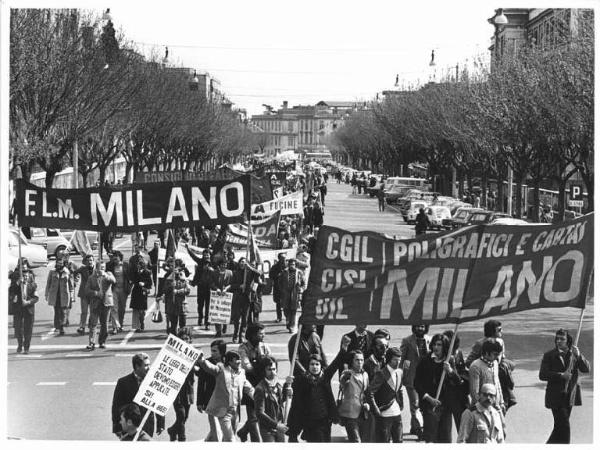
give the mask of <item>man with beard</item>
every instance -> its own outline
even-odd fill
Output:
[[[410,434],[417,436],[421,441],[422,437],[422,419],[419,418],[419,397],[417,392],[414,387],[414,380],[417,366],[422,359],[427,356],[431,337],[426,334],[429,330],[429,326],[425,324],[416,324],[412,326],[412,334],[402,340],[400,348],[402,355],[402,359],[401,363],[404,374],[403,382],[406,387],[408,397],[411,416],[411,421]]]
[[[150,357],[145,353],[137,353],[132,358],[133,372],[119,379],[116,385],[113,397],[112,408],[112,431],[120,438],[125,431],[121,427],[120,414],[122,406],[132,403],[136,395],[140,385],[149,370],[150,364]],[[165,420],[163,416],[155,415],[151,412],[146,422],[142,428],[149,436],[153,436],[156,422],[156,431],[159,436],[165,425]],[[140,412],[143,418],[146,412],[146,408],[140,407]]]
[[[501,412],[493,406],[497,391],[496,387],[492,384],[483,384],[479,391],[478,400],[476,404],[463,412],[461,419],[460,428],[458,434],[457,443],[504,443],[504,421]]]

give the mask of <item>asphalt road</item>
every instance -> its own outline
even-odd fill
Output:
[[[80,304],[74,305],[66,335],[61,337],[52,331],[52,310],[42,299],[37,307],[33,341],[30,355],[18,355],[12,327],[8,330],[7,368],[7,435],[14,438],[45,440],[116,440],[111,433],[111,403],[116,379],[131,372],[131,356],[137,351],[146,351],[154,359],[166,337],[163,324],[154,324],[148,319],[145,333],[131,332],[131,313],[126,313],[125,333],[109,336],[106,350],[86,351],[87,337],[76,334]],[[502,317],[508,356],[518,364],[514,374],[518,404],[507,413],[508,441],[512,443],[544,443],[552,428],[552,414],[544,406],[544,384],[537,379],[542,353],[552,347],[553,333],[560,326],[575,332],[579,317],[578,311],[570,308],[536,310]],[[369,230],[407,237],[414,234],[413,227],[405,225],[401,217],[391,208],[378,213],[377,200],[363,195],[351,194],[351,186],[334,182],[328,185],[329,193],[326,198],[325,224],[352,230]],[[585,313],[580,349],[592,363],[592,374],[582,376],[583,406],[574,408],[571,419],[572,429],[572,443],[591,443],[593,418],[593,306],[590,301]],[[266,339],[280,362],[279,374],[283,377],[289,370],[286,347],[290,335],[281,323],[277,325],[271,295],[263,298],[263,311],[261,318],[267,329]],[[188,440],[202,440],[208,431],[206,416],[198,412],[193,405],[188,422]],[[466,351],[482,335],[483,323],[479,321],[460,325],[461,347]],[[329,326],[325,329],[324,344],[327,355],[333,357],[338,350],[340,335],[350,331],[349,327]],[[212,331],[196,330],[194,344],[209,353],[208,344],[215,338]],[[392,335],[392,345],[399,345],[402,338],[411,333],[408,326],[388,327]],[[47,273],[45,268],[35,270],[39,285],[39,293],[43,295]],[[131,251],[129,239],[125,237],[116,243],[128,258]],[[334,440],[343,441],[346,432],[339,426],[333,425]],[[174,422],[174,414],[170,410],[167,415],[167,426]],[[402,416],[406,428],[409,421],[409,413],[405,409]],[[440,332],[450,327],[434,326],[430,332]],[[187,319],[192,324],[196,322],[196,315],[192,313]],[[168,436],[164,433],[155,440],[168,441]],[[414,440],[413,436],[404,435],[406,441]]]

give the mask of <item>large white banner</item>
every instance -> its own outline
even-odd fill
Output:
[[[178,394],[188,374],[201,353],[191,345],[173,335],[169,335],[160,351],[143,380],[134,399],[135,403],[160,415],[165,416]]]
[[[273,214],[277,211],[281,211],[282,216],[286,215],[301,214],[303,213],[303,194],[300,190],[277,199],[263,203],[254,205],[251,206],[252,216],[268,216]]]

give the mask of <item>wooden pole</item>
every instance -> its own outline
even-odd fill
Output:
[[[137,431],[133,439],[133,441],[137,441],[139,437],[139,436],[143,430],[143,427],[148,419],[151,412],[148,408],[140,424],[137,429]]]
[[[459,323],[456,323],[453,336],[450,343],[445,362],[449,362],[451,355],[452,357],[452,352],[454,344],[456,339]],[[438,400],[440,396],[443,383],[445,378],[446,373],[447,372],[443,371],[442,372],[435,399]]]
[[[302,325],[300,322],[298,329],[293,353],[290,367],[289,376],[292,377],[294,372],[295,365],[297,358],[298,351],[301,334],[302,329]],[[291,400],[289,397],[286,401],[284,409],[284,423],[287,423],[288,416],[290,411],[291,404]]]

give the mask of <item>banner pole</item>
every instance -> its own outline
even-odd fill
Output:
[[[571,381],[573,374],[573,370],[576,362],[576,358],[574,358],[572,351],[571,353],[568,366],[566,372],[571,374],[571,378],[566,381],[563,391],[564,393],[568,393],[569,389],[571,386]],[[578,329],[574,340],[572,346],[577,347],[581,332],[585,310],[585,304],[581,311],[579,321]],[[575,392],[575,389],[572,390],[572,396]],[[588,290],[589,292],[589,285]],[[587,294],[586,297],[587,300]]]
[[[457,322],[455,326],[454,332],[450,343],[445,362],[448,363],[452,355],[453,349],[454,344],[456,339],[458,327],[459,327],[459,323]],[[441,393],[442,386],[445,378],[446,373],[447,372],[443,371],[442,372],[435,399],[439,400]]]
[[[143,430],[143,427],[148,419],[151,412],[148,408],[140,424],[137,429],[136,433],[133,439],[133,441],[137,441],[139,437],[139,436]]]
[[[295,344],[290,367],[289,376],[293,376],[299,345],[301,335],[302,327],[302,323],[299,323],[298,328]],[[284,411],[284,423],[287,423],[288,416],[290,411],[291,403],[291,399],[287,398],[286,401]]]

